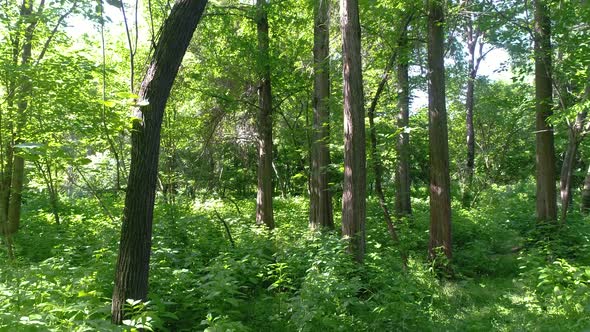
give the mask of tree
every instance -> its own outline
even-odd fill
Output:
[[[405,18],[400,26],[395,48],[388,60],[368,110],[369,133],[370,147],[369,153],[375,178],[375,189],[387,226],[390,236],[395,243],[399,245],[399,238],[386,202],[383,186],[383,165],[377,148],[378,144],[375,116],[377,105],[392,71],[394,66],[398,63],[398,79],[402,80],[398,98],[398,104],[400,108],[398,115],[398,130],[404,128],[397,141],[396,149],[399,154],[399,158],[395,181],[396,189],[396,213],[398,217],[411,214],[410,202],[409,161],[409,137],[405,129],[409,120],[409,87],[407,59],[406,55],[407,47],[407,33],[408,27],[413,18],[413,13],[405,14]],[[404,269],[407,264],[406,254],[402,252],[402,258]],[[405,172],[399,177],[400,168]],[[403,212],[399,212],[403,206]],[[405,200],[402,204],[400,199]]]
[[[258,95],[259,101],[257,119],[258,161],[257,179],[258,185],[256,213],[256,223],[260,225],[264,224],[270,229],[274,228],[273,206],[272,202],[273,188],[272,180],[273,176],[272,161],[273,163],[272,120],[272,102],[271,79],[271,72],[269,50],[269,27],[266,6],[266,0],[257,0],[256,5],[256,18],[258,45],[258,57],[257,66],[259,78]]]
[[[472,188],[475,169],[475,131],[473,118],[475,103],[475,85],[478,72],[481,62],[492,48],[484,52],[484,31],[481,26],[481,22],[475,21],[473,12],[476,10],[473,0],[464,0],[463,4],[468,12],[464,26],[465,37],[467,46],[468,56],[467,62],[468,68],[467,86],[465,99],[466,121],[466,137],[467,149],[466,164],[465,187],[462,200],[465,207],[470,207],[472,199]]]
[[[590,36],[586,17],[590,14],[587,1],[582,1],[583,6],[578,2],[561,2],[557,5],[551,6],[551,17],[555,23],[550,27],[553,40],[552,52],[556,55],[552,62],[552,70],[553,89],[555,100],[555,105],[559,110],[559,114],[555,118],[564,120],[566,127],[568,141],[563,154],[563,161],[560,174],[560,190],[561,206],[560,221],[565,222],[572,198],[572,188],[576,183],[575,169],[580,157],[579,147],[587,134],[588,126],[588,112],[587,103],[590,97],[590,68],[587,62],[581,59],[587,59],[589,48],[585,42]]]
[[[136,118],[133,123],[131,161],[125,204],[112,302],[112,322],[120,325],[124,317],[124,307],[126,299],[147,300],[153,214],[157,176],[161,126],[165,108],[172,86],[189,43],[206,6],[208,0],[177,0],[164,24],[152,58],[141,85],[139,93],[139,104],[132,113]]]
[[[366,163],[364,98],[361,57],[361,35],[358,0],[340,0],[340,22],[342,38],[344,117],[344,176],[342,206],[342,234],[349,239],[349,250],[354,256],[357,262],[362,262],[364,258],[365,246],[366,192]]]
[[[449,169],[448,136],[445,89],[444,46],[444,2],[440,0],[429,0],[428,5],[428,67],[429,71],[428,82],[429,136],[430,182],[430,228],[429,257],[434,260],[438,255],[437,251],[441,248],[448,259],[452,258],[451,227],[450,180]]]
[[[22,0],[16,21],[14,33],[9,34],[11,53],[10,65],[18,75],[12,75],[8,78],[6,100],[9,117],[0,119],[0,147],[2,156],[0,166],[0,232],[5,238],[8,248],[9,257],[13,257],[12,237],[20,228],[22,196],[25,174],[25,159],[21,147],[27,132],[26,128],[30,117],[29,106],[34,90],[34,67],[38,66],[45,56],[55,36],[65,19],[77,9],[79,2],[75,0],[61,11],[46,7],[45,1],[40,1],[35,8],[35,2],[31,0]],[[38,41],[40,26],[47,29],[52,21],[46,19],[45,15],[55,10],[52,15],[57,14],[57,19],[43,42],[39,42],[42,46],[37,54],[33,55],[33,50]],[[16,112],[12,111],[16,104]]]
[[[329,49],[330,4],[329,0],[314,0],[314,78],[313,107],[314,111],[313,120],[313,132],[311,152],[311,164],[310,225],[312,229],[334,227],[331,194],[329,188],[328,168],[330,164],[329,138],[330,134],[329,122],[330,114],[330,72]]]
[[[409,69],[408,49],[409,45],[407,33],[407,25],[402,29],[398,44],[398,48],[401,54],[398,58],[397,64],[398,106],[397,125],[400,132],[397,140],[396,149],[398,160],[395,176],[395,212],[397,216],[407,216],[412,214],[410,191],[411,187],[410,168],[410,156],[409,133],[407,129],[409,124],[410,98]]]
[[[535,70],[535,98],[536,120],[536,212],[538,221],[555,221],[557,217],[556,188],[556,171],[553,127],[547,120],[552,114],[552,87],[551,31],[551,23],[547,8],[544,0],[534,0],[534,48]]]

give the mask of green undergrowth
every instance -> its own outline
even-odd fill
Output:
[[[510,331],[582,331],[590,328],[590,226],[587,219],[574,212],[565,226],[536,226],[532,198],[523,193],[532,191],[524,185],[520,187],[493,187],[480,194],[476,206],[470,210],[453,205],[453,230],[454,252],[451,275],[441,278],[425,258],[428,239],[428,200],[413,199],[414,216],[397,224],[402,244],[398,247],[390,240],[378,203],[368,200],[367,251],[365,263],[360,266],[352,262],[337,231],[318,233],[307,231],[307,199],[296,197],[275,200],[276,230],[271,233],[253,225],[255,205],[252,200],[225,201],[221,199],[199,200],[172,205],[158,204],[155,214],[149,302],[129,301],[129,316],[123,328],[109,324],[110,299],[118,239],[119,226],[104,215],[99,204],[91,199],[78,199],[62,203],[62,225],[55,225],[41,198],[30,196],[25,206],[22,229],[15,239],[18,259],[0,267],[0,331],[103,331],[132,330],[138,327],[158,331]],[[407,270],[402,267],[400,250],[409,255]],[[120,211],[120,199],[112,199],[107,202],[116,211]],[[4,251],[0,259],[7,262]]]

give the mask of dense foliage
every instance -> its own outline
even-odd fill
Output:
[[[374,201],[370,202],[367,257],[364,266],[356,266],[343,251],[345,244],[336,233],[319,234],[308,231],[305,199],[295,197],[277,200],[277,228],[271,236],[266,231],[252,227],[253,207],[251,200],[237,202],[237,206],[214,199],[158,205],[153,246],[151,294],[149,304],[129,303],[137,313],[126,324],[171,331],[200,329],[246,331],[275,330],[288,331],[343,330],[545,330],[562,331],[583,330],[589,326],[590,226],[576,213],[566,227],[534,230],[531,196],[522,193],[530,190],[530,185],[518,186],[495,186],[481,194],[482,205],[469,211],[456,207],[454,217],[455,262],[456,276],[442,281],[425,258],[428,222],[428,203],[422,199],[413,200],[416,208],[414,221],[399,227],[403,243],[410,256],[407,272],[402,269],[398,251],[384,232],[379,209]],[[51,222],[48,203],[42,196],[34,194],[27,197],[26,224],[17,238],[18,260],[1,269],[0,327],[10,330],[119,330],[108,323],[118,226],[105,218],[96,202],[90,199],[78,199],[64,203],[63,225],[58,227]],[[235,245],[230,244],[221,219],[228,223]]]

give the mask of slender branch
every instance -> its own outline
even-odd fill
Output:
[[[134,78],[135,66],[134,61],[135,51],[133,48],[133,44],[131,38],[131,33],[130,31],[126,13],[125,9],[125,5],[122,0],[121,1],[121,9],[123,17],[128,44],[130,59],[130,90],[133,94],[134,90]]]
[[[534,38],[534,34],[532,29],[528,26],[520,23],[506,16],[504,13],[497,9],[492,0],[487,0],[486,2],[488,3],[494,12],[500,16],[507,22],[513,25],[518,28],[522,29],[530,34],[530,36]],[[526,6],[526,1],[525,4]],[[527,12],[528,13],[528,9]],[[528,14],[527,15],[528,18]]]
[[[101,198],[98,193],[95,189],[90,183],[85,176],[81,171],[77,165],[73,165],[74,168],[81,177],[89,190],[97,200],[101,206],[103,210],[107,215],[112,222],[115,223],[117,222],[115,218]]]
[[[56,34],[60,26],[67,17],[68,16],[75,10],[78,5],[78,0],[77,0],[73,3],[72,7],[58,18],[57,22],[48,38],[47,39],[44,44],[42,50],[39,55],[35,63],[35,65],[39,64],[39,63],[43,58],[52,40]]]

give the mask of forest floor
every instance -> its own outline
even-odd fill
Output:
[[[119,224],[109,220],[95,201],[81,198],[62,202],[62,226],[53,223],[48,203],[40,195],[27,197],[22,228],[16,238],[17,260],[3,264],[0,270],[0,331],[113,331],[144,327],[157,331],[434,331],[586,331],[590,329],[590,227],[588,219],[574,213],[565,227],[536,227],[527,186],[513,190],[493,188],[481,195],[476,208],[468,210],[453,205],[454,275],[440,277],[425,259],[428,236],[428,200],[414,200],[414,218],[397,225],[403,248],[397,248],[390,243],[377,203],[370,199],[367,230],[367,254],[365,264],[357,267],[345,253],[338,232],[320,234],[307,231],[307,210],[305,198],[275,199],[277,230],[271,234],[253,225],[253,202],[246,200],[225,204],[219,199],[204,199],[172,206],[159,203],[156,210],[151,270],[149,303],[128,302],[132,313],[123,329],[109,324],[110,298],[118,238]],[[399,250],[405,250],[410,256],[408,271],[402,270]],[[114,212],[122,209],[119,197],[108,200]],[[230,244],[222,220],[229,224],[236,247]],[[7,261],[4,253],[0,253],[0,261]]]

